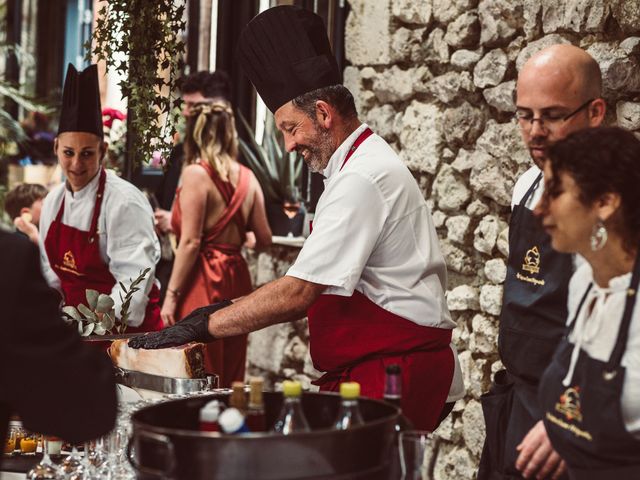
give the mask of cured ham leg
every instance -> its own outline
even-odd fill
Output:
[[[144,349],[133,349],[128,346],[128,340],[114,340],[108,350],[109,354],[114,365],[121,368],[161,376],[176,378],[201,378],[206,377],[204,363],[204,343],[191,343],[177,347],[150,350]]]

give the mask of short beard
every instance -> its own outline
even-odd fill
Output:
[[[298,152],[305,150],[309,151],[306,157],[303,157],[310,171],[317,173],[322,173],[326,167],[335,150],[331,143],[331,133],[320,125],[314,118],[314,126],[317,134],[312,143],[298,147]]]

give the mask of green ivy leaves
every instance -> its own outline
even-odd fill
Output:
[[[121,73],[126,78],[119,84],[123,96],[128,101],[128,115],[127,126],[129,134],[128,153],[135,166],[151,161],[154,151],[159,151],[166,159],[172,146],[172,137],[176,130],[175,126],[180,114],[178,108],[177,81],[184,66],[185,43],[180,38],[187,24],[184,18],[186,0],[101,0],[96,28],[93,34],[93,49],[90,42],[85,46],[89,51],[87,58],[95,57]]]

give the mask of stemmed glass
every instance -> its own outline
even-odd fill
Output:
[[[58,467],[53,463],[49,455],[49,441],[45,437],[43,441],[43,457],[38,464],[37,464],[27,473],[26,478],[28,480],[59,480],[63,478],[60,474]]]
[[[63,461],[60,467],[60,471],[64,476],[65,479],[69,479],[73,476],[81,473],[83,468],[81,459],[75,443],[72,447],[72,451],[70,455]]]

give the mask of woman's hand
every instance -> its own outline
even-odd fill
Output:
[[[549,477],[554,480],[559,478],[566,470],[566,464],[553,448],[549,439],[543,422],[540,420],[529,432],[520,444],[516,447],[520,454],[516,461],[516,467],[522,474],[526,478],[534,478],[541,480]]]
[[[177,307],[177,296],[168,290],[167,290],[163,304],[161,310],[161,317],[163,321],[165,327],[171,326],[176,323],[175,314]]]

